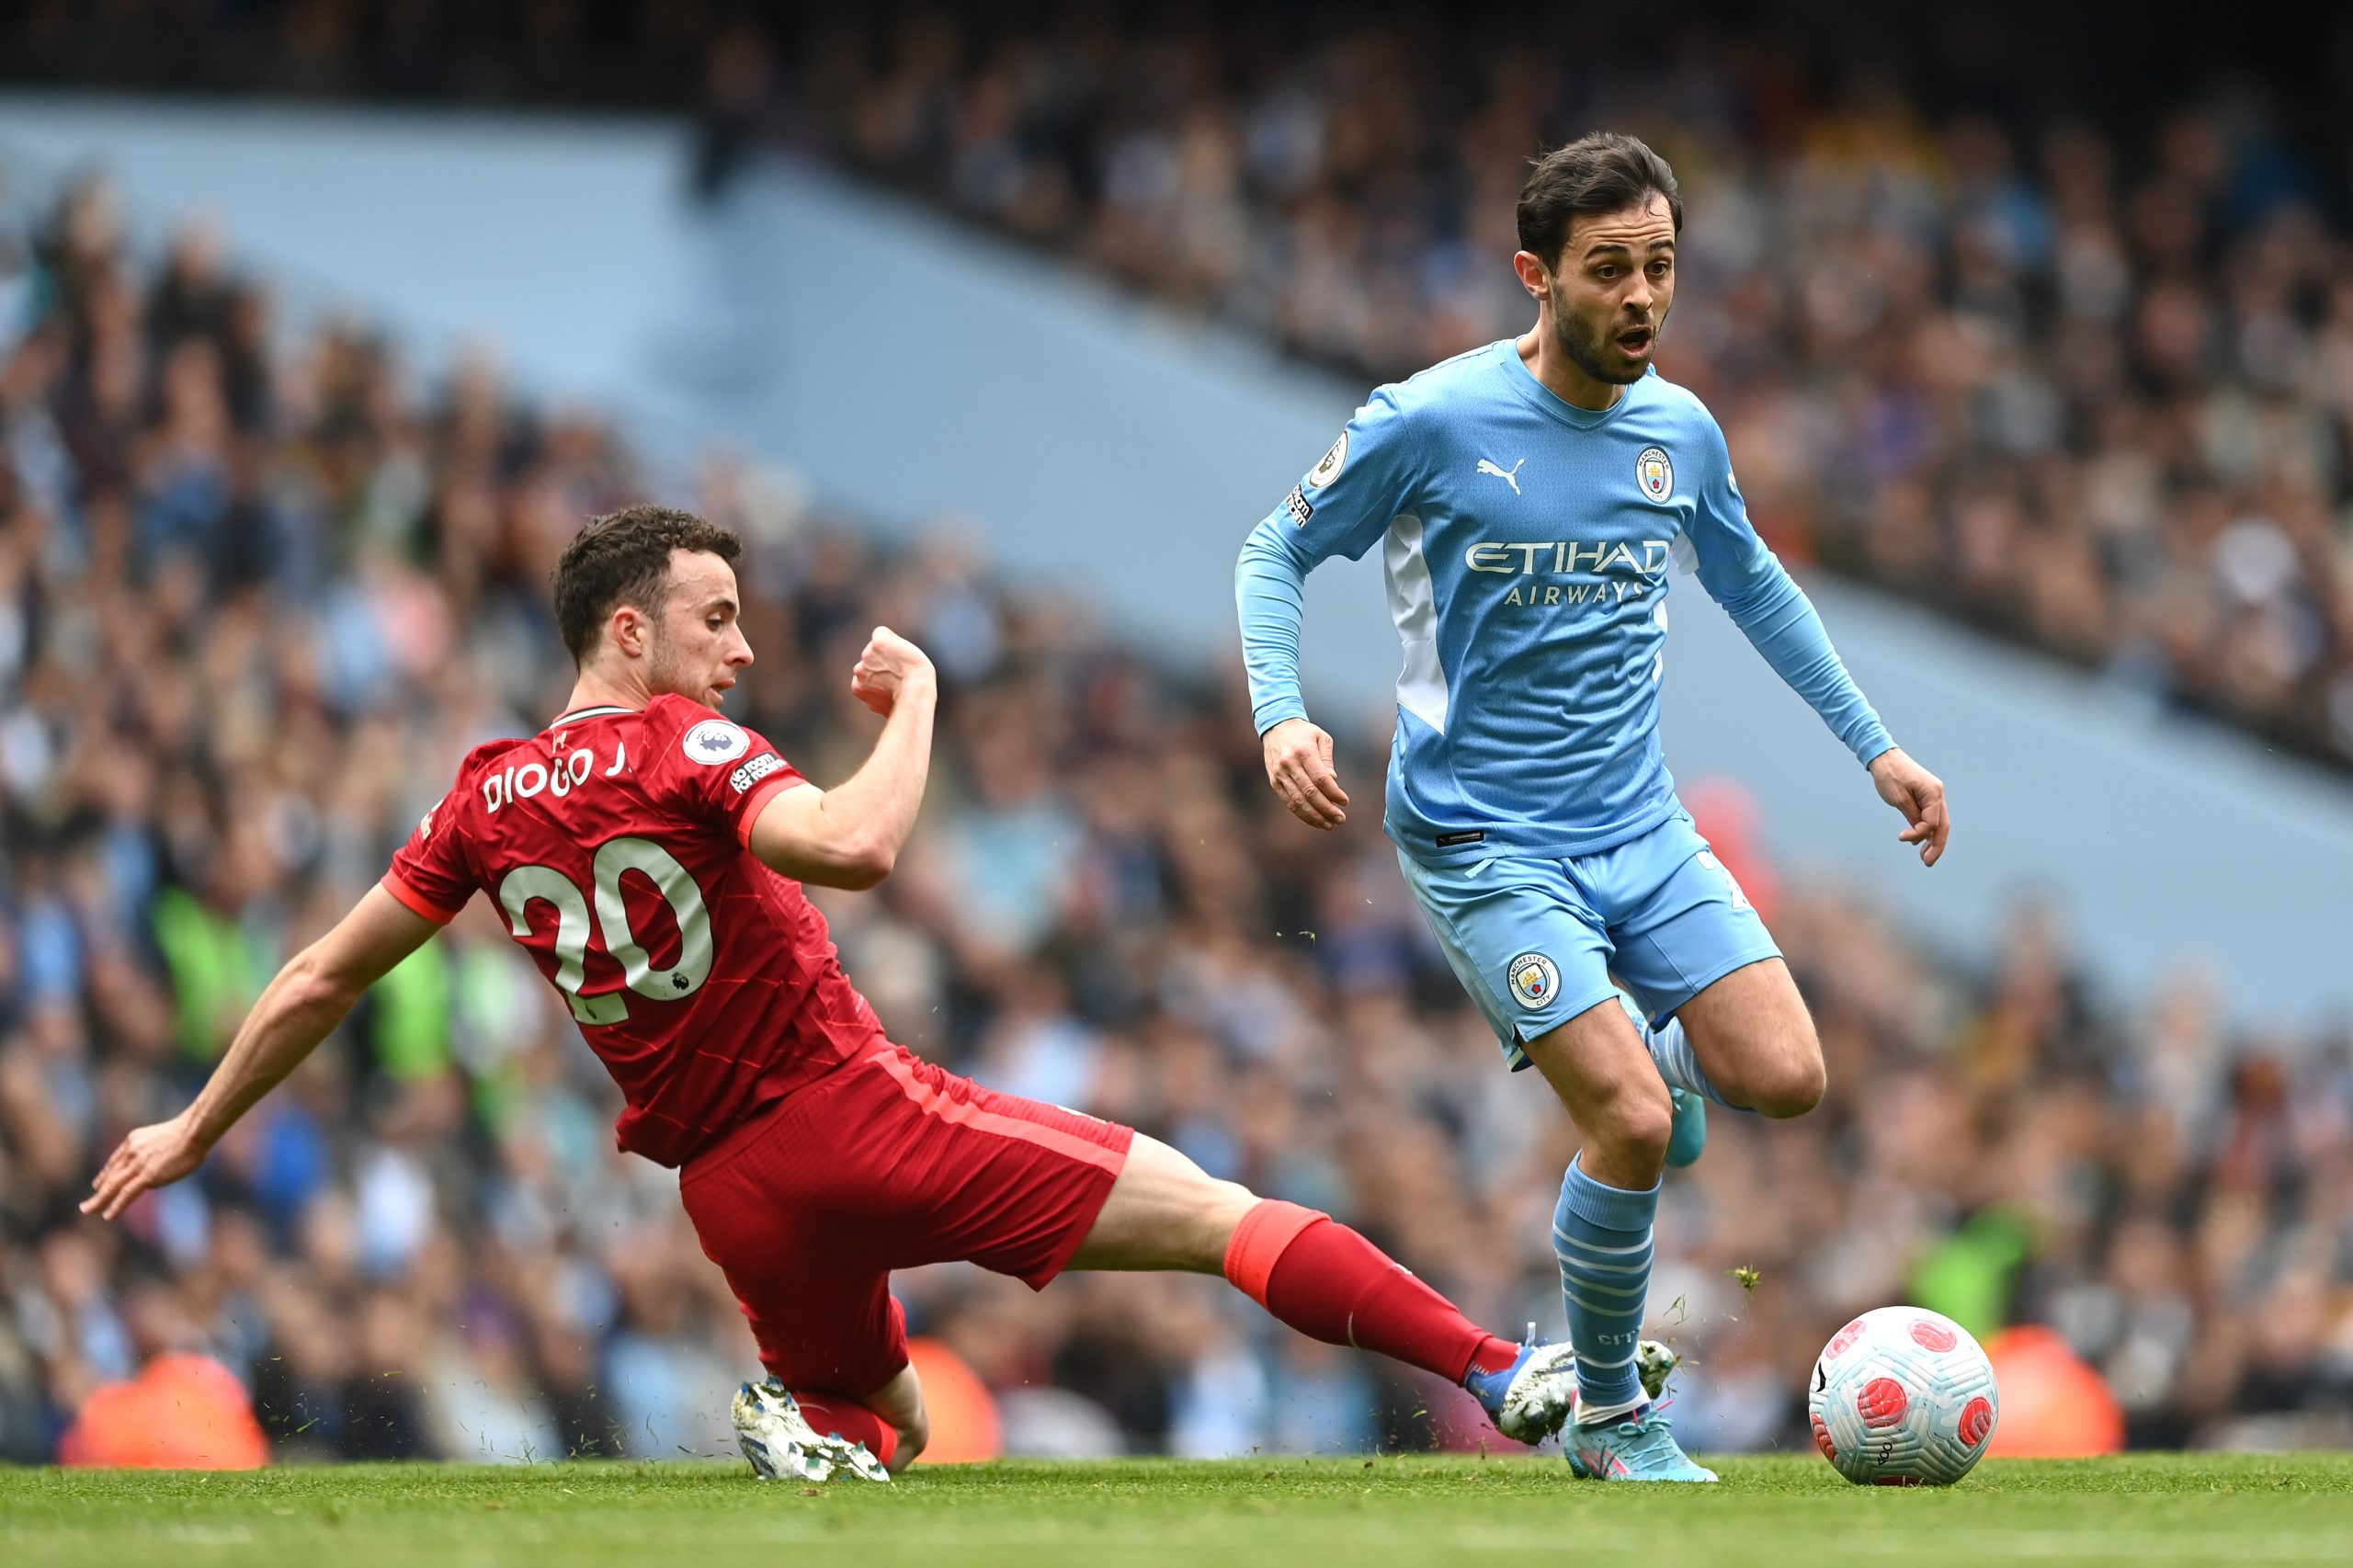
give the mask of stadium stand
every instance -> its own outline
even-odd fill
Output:
[[[1686,290],[1661,368],[1697,389],[1723,419],[1759,527],[1788,556],[1815,559],[2342,767],[2353,762],[2353,290],[2347,290],[2344,93],[2301,12],[2216,50],[2262,47],[2274,91],[2197,96],[2128,8],[1986,5],[1907,39],[1852,16],[1796,34],[1717,17],[1661,60],[1594,18],[1320,6],[1110,11],[1014,6],[838,12],[654,6],[432,7],[321,1],[252,7],[218,28],[175,6],[27,6],[0,62],[17,79],[476,102],[701,106],[703,181],[715,189],[760,146],[808,149],[1372,381],[1397,376],[1524,326],[1508,213],[1526,155],[1602,123],[1649,136],[1684,172],[1690,209]],[[2060,83],[2097,120],[2042,113]],[[1990,49],[1970,26],[2032,37],[2033,48]]]
[[[570,677],[545,607],[545,571],[580,519],[644,490],[620,432],[518,404],[479,363],[422,387],[392,347],[347,321],[281,332],[266,285],[234,272],[221,237],[192,230],[151,261],[130,255],[102,184],[80,183],[51,210],[1,220],[0,497],[0,1456],[38,1461],[101,1439],[73,1419],[169,1352],[210,1356],[235,1372],[280,1458],[662,1456],[724,1434],[718,1400],[752,1366],[749,1339],[656,1167],[612,1153],[610,1089],[563,1013],[480,904],[410,962],[189,1182],[147,1199],[121,1229],[79,1221],[73,1207],[117,1133],[181,1104],[272,967],[371,881],[471,743],[539,724]],[[848,520],[809,515],[771,475],[714,463],[691,500],[752,539],[745,622],[758,653],[743,711],[820,781],[844,774],[870,731],[841,680],[868,626],[887,620],[933,651],[948,689],[932,802],[898,873],[878,893],[825,898],[847,965],[899,1039],[992,1085],[1132,1120],[1220,1172],[1348,1218],[1498,1330],[1558,1313],[1544,1221],[1569,1137],[1543,1095],[1506,1074],[1408,903],[1370,814],[1328,838],[1301,831],[1267,793],[1241,698],[1156,670],[1051,593],[1008,590],[953,536],[887,551]],[[2226,1038],[2195,975],[2157,995],[2095,997],[2070,971],[2064,933],[2029,909],[1984,972],[1962,972],[1904,940],[1854,888],[1783,883],[1729,786],[1694,802],[1774,922],[1820,1017],[1834,1086],[1821,1113],[1790,1125],[1721,1117],[1706,1160],[1668,1187],[1661,1321],[1700,1362],[1674,1415],[1708,1449],[1804,1444],[1798,1373],[1849,1311],[1907,1296],[1972,1324],[2049,1324],[2107,1377],[2136,1444],[2353,1442],[2353,1040]],[[901,1277],[912,1320],[980,1375],[1012,1450],[1231,1452],[1475,1442],[1460,1394],[1385,1381],[1367,1361],[1275,1333],[1207,1280],[1073,1277],[1041,1296],[961,1267]]]
[[[1791,104],[1772,58],[1702,62],[1608,95],[1502,48],[1484,57],[1404,24],[1351,27],[1270,68],[1246,30],[1187,38],[1044,31],[972,48],[938,17],[910,24],[878,52],[824,43],[791,60],[791,123],[827,154],[1370,380],[1393,378],[1525,327],[1529,304],[1501,258],[1516,247],[1509,215],[1526,154],[1601,123],[1652,137],[1684,173],[1690,202],[1682,294],[1662,369],[1699,391],[1723,420],[1758,526],[1779,546],[2329,756],[2353,757],[2353,582],[2344,551],[2353,479],[2353,297],[2341,283],[2349,249],[2325,200],[2325,168],[2302,160],[2250,104],[2181,106],[2139,147],[2079,119],[2015,125],[1972,111],[1932,119],[1890,79]]]

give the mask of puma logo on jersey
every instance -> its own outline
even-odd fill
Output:
[[[1478,461],[1476,472],[1483,475],[1492,475],[1505,480],[1513,489],[1516,494],[1522,494],[1516,476],[1519,468],[1524,466],[1525,459],[1518,460],[1508,472],[1490,460],[1483,458]]]

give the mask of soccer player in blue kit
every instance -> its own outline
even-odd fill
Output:
[[[1297,676],[1304,577],[1322,560],[1382,546],[1389,604],[1404,650],[1384,819],[1404,872],[1457,975],[1494,1028],[1513,1067],[1537,1066],[1585,1138],[1564,1177],[1552,1228],[1572,1345],[1526,1350],[1574,1358],[1577,1406],[1563,1442],[1576,1473],[1604,1479],[1713,1482],[1680,1448],[1636,1376],[1662,1169],[1698,1156],[1706,1100],[1785,1119],[1811,1110],[1824,1092],[1824,1062],[1811,1018],[1770,935],[1677,801],[1656,733],[1669,559],[1688,564],[1783,680],[1808,701],[1907,822],[1898,836],[1933,866],[1950,832],[1943,785],[1895,745],[1836,655],[1811,603],[1750,526],[1719,426],[1694,395],[1658,376],[1651,361],[1672,301],[1682,204],[1668,164],[1633,137],[1596,133],[1539,159],[1518,199],[1517,272],[1539,309],[1533,331],[1468,352],[1375,392],[1320,461],[1249,536],[1236,571],[1245,662],[1270,784],[1302,822],[1328,830],[1346,817],[1330,736],[1307,720]]]

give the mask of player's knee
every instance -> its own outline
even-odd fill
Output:
[[[1079,1269],[1177,1269],[1213,1274],[1222,1271],[1230,1244],[1243,1220],[1259,1200],[1238,1183],[1211,1176],[1181,1152],[1139,1133],[1121,1171],[1086,1237],[1068,1266]]]
[[[1826,1090],[1826,1068],[1818,1048],[1786,1052],[1770,1066],[1754,1075],[1748,1089],[1750,1106],[1759,1113],[1777,1119],[1803,1116],[1819,1105]]]
[[[1672,1137],[1672,1103],[1663,1094],[1654,1104],[1645,1099],[1639,1113],[1621,1123],[1620,1142],[1629,1153],[1638,1155],[1644,1166],[1663,1165]]]
[[[1588,1137],[1625,1158],[1646,1166],[1663,1164],[1673,1131],[1673,1105],[1664,1083],[1654,1079],[1648,1083],[1630,1085],[1606,1100],[1596,1112],[1597,1126],[1586,1130]]]
[[[1826,1088],[1825,1074],[1817,1063],[1810,1070],[1795,1070],[1772,1092],[1761,1097],[1756,1108],[1768,1118],[1787,1119],[1808,1114],[1820,1104]]]

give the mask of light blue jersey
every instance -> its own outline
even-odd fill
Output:
[[[1693,395],[1650,372],[1599,412],[1573,406],[1540,384],[1506,339],[1377,391],[1324,457],[1247,540],[1237,570],[1237,597],[1257,729],[1304,714],[1297,680],[1303,579],[1324,559],[1383,546],[1389,605],[1404,648],[1385,814],[1404,876],[1449,962],[1515,1067],[1580,1016],[1631,994],[1651,1057],[1667,1085],[1715,1098],[1677,1011],[1733,971],[1777,957],[1770,933],[1677,802],[1657,734],[1670,561],[1683,557],[1769,663],[1865,764],[1893,744],[1838,660],[1812,606],[1750,526],[1719,426]],[[1637,1371],[1660,1189],[1608,1187],[1573,1159],[1554,1212],[1552,1236],[1577,1368],[1580,1420],[1567,1440],[1580,1473],[1713,1480],[1682,1456],[1645,1398]]]
[[[1542,386],[1506,338],[1376,391],[1328,452],[1249,537],[1238,562],[1236,593],[1257,730],[1303,714],[1297,659],[1305,575],[1325,558],[1383,547],[1389,604],[1404,649],[1384,823],[1402,852],[1429,864],[1505,856],[1551,858],[1590,856],[1645,835],[1679,811],[1657,733],[1670,558],[1684,559],[1764,656],[1865,764],[1894,744],[1838,660],[1810,602],[1750,526],[1719,426],[1695,396],[1652,371],[1604,412],[1576,408]]]

